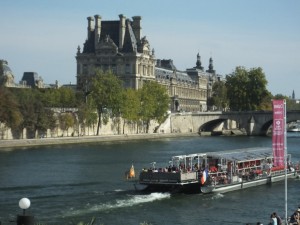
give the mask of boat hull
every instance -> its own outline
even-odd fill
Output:
[[[269,176],[265,177],[250,181],[241,182],[234,184],[230,184],[221,186],[217,186],[211,190],[213,191],[211,192],[218,193],[224,193],[232,191],[234,191],[242,189],[264,185],[276,182],[281,181],[285,179],[285,174],[281,174],[279,175]],[[287,173],[287,178],[299,178],[299,176],[297,172]]]
[[[143,190],[149,192],[160,192],[181,193],[185,193],[190,194],[197,193],[201,193],[205,194],[210,193],[224,193],[253,187],[270,184],[272,183],[281,181],[285,179],[285,173],[277,174],[271,176],[267,176],[247,181],[243,181],[230,184],[213,186],[211,185],[203,186],[198,182],[182,183],[170,184],[166,183],[162,184],[154,183],[148,184],[144,184],[146,188]],[[295,172],[290,172],[287,174],[287,178],[299,178],[299,173]]]
[[[180,193],[193,194],[197,193],[201,193],[201,188],[200,183],[196,182],[195,183],[183,184],[148,184],[144,190],[142,191],[149,192],[168,192],[173,194]]]

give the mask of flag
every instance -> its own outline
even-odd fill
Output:
[[[272,145],[274,162],[274,166],[284,166],[284,161],[285,141],[284,139],[286,130],[285,125],[285,119],[286,115],[285,108],[285,100],[273,100],[273,117],[272,138]]]
[[[201,184],[203,185],[206,181],[208,176],[208,172],[206,168],[203,172],[201,179]]]

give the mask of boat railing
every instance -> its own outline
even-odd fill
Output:
[[[229,173],[226,171],[222,171],[210,172],[209,174],[212,179],[213,184],[227,184],[240,183],[238,182],[253,180],[261,178],[267,175],[266,171],[261,168],[261,166],[252,166],[254,167],[249,167],[237,169],[235,173]]]

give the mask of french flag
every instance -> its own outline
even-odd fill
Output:
[[[202,185],[206,182],[208,175],[207,169],[206,168],[203,172],[201,179],[201,183]]]

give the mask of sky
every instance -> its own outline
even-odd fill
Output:
[[[87,36],[87,17],[98,14],[105,20],[119,20],[119,15],[122,14],[130,19],[134,16],[142,16],[142,36],[146,36],[157,59],[172,59],[177,69],[182,70],[196,66],[197,54],[200,53],[202,65],[207,70],[210,56],[214,61],[214,68],[218,74],[225,76],[234,71],[237,66],[242,66],[248,69],[262,67],[268,82],[267,88],[273,95],[280,94],[291,96],[294,89],[296,98],[300,98],[300,0],[184,0],[87,0],[83,1],[75,0],[0,0],[0,59],[6,60],[14,75],[16,84],[21,80],[24,72],[37,72],[42,78],[46,84],[54,84],[56,80],[61,84],[76,84],[76,54],[78,45],[82,48]]]

